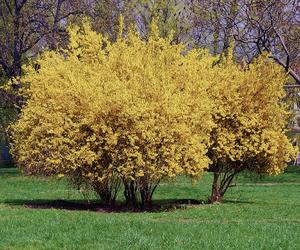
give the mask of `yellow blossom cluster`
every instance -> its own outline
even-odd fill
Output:
[[[269,59],[267,54],[262,55],[249,65],[245,66],[235,63],[232,58],[232,50],[227,59],[215,67],[218,73],[213,75],[213,83],[212,88],[209,92],[215,103],[215,108],[213,115],[216,126],[213,130],[211,138],[210,158],[213,162],[211,168],[213,172],[232,171],[240,172],[244,170],[249,170],[261,174],[268,174],[275,175],[281,173],[289,161],[294,157],[295,151],[286,135],[285,127],[286,121],[289,115],[282,100],[285,95],[283,85],[286,81],[286,76],[281,67],[276,64]]]

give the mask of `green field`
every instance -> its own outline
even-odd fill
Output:
[[[208,205],[204,204],[174,206],[175,209],[156,212],[110,212],[79,211],[59,209],[28,208],[28,204],[43,204],[50,201],[61,200],[80,202],[87,198],[73,189],[62,180],[39,179],[22,176],[16,169],[4,168],[0,170],[0,249],[300,249],[300,171],[292,167],[284,174],[277,177],[270,177],[260,180],[242,177],[237,180],[237,186],[229,191],[223,204]],[[208,173],[198,185],[192,185],[187,178],[181,177],[175,181],[161,184],[154,197],[155,204],[176,204],[180,199],[206,200],[209,194],[210,182],[210,177]],[[89,199],[94,199],[90,194]]]

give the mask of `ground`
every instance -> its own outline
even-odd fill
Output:
[[[76,191],[63,180],[41,179],[23,176],[15,168],[1,168],[0,173],[0,249],[273,249],[300,249],[300,171],[295,168],[290,168],[283,175],[261,179],[250,177],[239,177],[236,187],[232,188],[226,196],[225,203],[210,205],[201,202],[207,199],[209,193],[211,176],[207,173],[199,183],[192,185],[188,179],[181,177],[171,182],[165,182],[158,189],[154,199],[156,204],[163,205],[161,211],[136,213],[130,212],[107,212],[82,210],[80,211],[55,208],[55,204],[59,203],[63,200],[69,202],[80,202],[87,198],[93,200],[93,196],[84,196]],[[43,204],[54,204],[54,208],[42,209]],[[168,204],[173,204],[173,209],[167,208]],[[192,203],[199,204],[191,204],[185,199],[190,199]]]

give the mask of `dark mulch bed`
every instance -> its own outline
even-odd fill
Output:
[[[28,208],[37,209],[58,209],[78,211],[83,211],[106,212],[154,212],[171,211],[177,209],[183,209],[189,206],[194,205],[201,205],[205,202],[191,199],[184,199],[182,200],[176,200],[157,202],[150,206],[138,207],[129,207],[124,204],[109,205],[105,205],[98,202],[90,202],[82,201],[78,202],[74,201],[56,200],[52,201],[24,201],[23,205]]]

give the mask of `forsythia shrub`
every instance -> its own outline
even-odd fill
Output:
[[[211,138],[211,144],[209,153],[212,163],[209,169],[214,174],[210,201],[213,202],[221,200],[233,179],[237,174],[243,171],[253,172],[259,174],[277,175],[283,171],[289,161],[294,157],[295,151],[284,132],[288,114],[282,100],[285,94],[283,85],[286,81],[286,75],[282,68],[270,60],[266,54],[258,58],[251,64],[243,67],[232,60],[232,51],[228,58],[220,64],[214,67],[216,74],[206,74],[214,79],[207,79],[213,83],[209,92],[215,103],[215,108],[213,115],[216,126],[213,130]]]
[[[118,192],[123,184],[125,198],[128,204],[150,204],[154,190],[162,179],[175,177],[183,172],[196,180],[206,169],[214,173],[210,202],[220,201],[236,175],[244,170],[262,174],[280,174],[295,152],[285,134],[285,120],[288,115],[281,101],[284,95],[283,87],[285,75],[281,68],[271,61],[264,55],[245,67],[233,62],[232,53],[222,62],[216,65],[216,58],[203,51],[197,50],[187,50],[183,44],[172,44],[172,37],[160,38],[157,26],[152,22],[149,39],[145,41],[132,29],[123,38],[121,25],[119,36],[116,42],[111,42],[103,36],[92,31],[88,22],[83,22],[82,27],[74,26],[69,28],[70,42],[67,50],[45,52],[38,60],[39,67],[28,67],[25,71],[29,73],[21,80],[28,86],[24,94],[29,98],[23,109],[19,120],[11,126],[12,152],[17,163],[25,172],[32,175],[67,176],[76,186],[87,185],[93,188],[102,200],[109,204],[114,203]]]
[[[121,29],[117,41],[112,43],[103,36],[92,31],[88,22],[84,22],[82,27],[74,26],[69,28],[70,42],[67,50],[45,52],[38,60],[39,70],[28,66],[23,82],[29,83],[27,91],[28,101],[22,112],[19,120],[11,127],[12,143],[12,152],[17,163],[27,173],[33,175],[59,176],[66,175],[75,185],[89,184],[106,203],[113,203],[122,184],[127,202],[136,205],[139,201],[143,204],[149,204],[156,187],[163,178],[172,178],[184,172],[194,178],[198,178],[209,165],[210,161],[207,154],[211,130],[213,126],[211,113],[212,109],[212,100],[208,97],[207,90],[209,83],[204,76],[212,64],[213,58],[207,54],[194,50],[187,52],[184,46],[171,44],[171,37],[164,39],[158,36],[157,26],[153,23],[151,29],[151,35],[147,41],[143,41],[133,29],[123,38]]]

